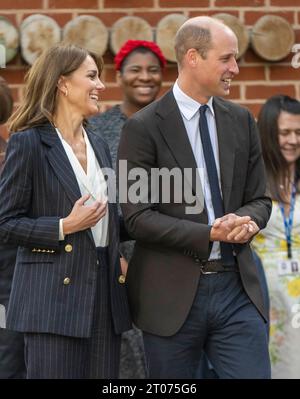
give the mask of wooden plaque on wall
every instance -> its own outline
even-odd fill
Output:
[[[224,22],[224,24],[231,28],[237,37],[238,41],[238,48],[239,52],[238,53],[237,58],[241,58],[244,54],[248,48],[250,41],[250,36],[248,31],[245,25],[235,16],[230,14],[224,13],[219,13],[214,15],[213,16],[213,17],[219,19]]]
[[[16,55],[18,51],[19,43],[19,33],[17,29],[9,20],[4,17],[0,16],[0,44],[3,44],[5,48],[5,61],[8,62],[12,60]]]
[[[110,42],[110,46],[113,53],[116,54],[122,46],[127,40],[140,40],[153,41],[153,34],[152,29],[148,22],[143,19],[139,17],[133,16],[127,16],[121,18],[113,24],[111,31]]]
[[[188,18],[182,14],[169,14],[161,19],[157,25],[156,36],[156,41],[158,45],[161,49],[164,55],[167,60],[172,62],[176,62],[176,59],[174,45],[174,39],[177,31],[180,27]]]
[[[109,35],[108,31],[106,27],[99,18],[92,16],[87,15],[83,15],[75,18],[68,22],[63,29],[63,40],[77,45],[85,48],[100,55],[104,54],[107,48]]]
[[[269,61],[278,61],[286,57],[290,53],[295,40],[295,33],[287,20],[279,16],[271,15],[265,15],[258,20],[253,27],[251,35],[251,45],[256,54],[262,58]]]
[[[28,64],[32,65],[33,63],[44,50],[59,42],[61,38],[61,30],[59,26],[55,20],[45,15],[38,14],[34,14],[24,19],[20,27],[21,45],[21,53],[24,59]]]

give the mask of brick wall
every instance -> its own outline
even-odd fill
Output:
[[[236,16],[250,29],[259,18],[264,15],[279,15],[289,21],[296,35],[296,43],[300,43],[300,0],[62,0],[0,0],[0,15],[4,16],[18,26],[25,17],[35,13],[45,14],[55,19],[61,28],[75,16],[86,14],[97,16],[110,29],[114,22],[126,15],[142,17],[155,29],[160,19],[171,13],[182,13],[188,17],[200,15],[210,15],[221,12],[230,13]],[[230,98],[235,101],[250,108],[256,116],[266,98],[277,93],[283,93],[300,98],[300,69],[294,69],[291,65],[293,53],[279,62],[266,62],[256,55],[249,47],[247,51],[239,61],[240,73],[234,81]],[[9,63],[5,69],[0,69],[0,73],[9,83],[12,89],[16,106],[21,99],[24,74],[28,67],[19,54],[16,58]],[[113,67],[113,56],[108,49],[104,56],[106,67],[102,76],[107,88],[103,96],[103,109],[118,102],[121,98],[121,93],[115,81],[115,75]],[[162,93],[170,87],[177,75],[176,64],[168,63],[164,76]]]

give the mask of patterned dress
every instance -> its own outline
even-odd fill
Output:
[[[143,341],[141,331],[135,327],[131,330],[126,332],[122,335],[121,353],[119,378],[124,379],[142,379],[146,377],[145,364],[145,359]],[[112,159],[114,169],[116,169],[116,164],[117,154],[121,132],[124,124],[127,118],[122,112],[118,104],[105,112],[101,114],[89,119],[95,133],[100,135],[107,143],[109,147]],[[120,249],[125,258],[129,261],[132,255],[134,245],[134,241],[120,243]]]
[[[278,266],[280,260],[287,260],[287,248],[284,224],[282,214],[278,203],[274,201],[271,217],[266,228],[259,233],[252,242],[254,248],[262,260],[268,284],[270,299],[270,353],[272,368],[272,378],[280,378],[289,379],[291,378],[300,379],[300,194],[296,197],[293,221],[292,236],[292,258],[298,261],[298,265],[299,271],[295,271],[289,274],[283,274],[282,269]]]

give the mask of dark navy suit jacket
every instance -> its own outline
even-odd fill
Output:
[[[67,216],[71,211],[74,204],[81,196],[75,175],[59,138],[51,124],[45,124],[12,135],[9,141],[4,169],[1,177],[0,190],[0,239],[5,243],[13,243],[19,246],[7,318],[7,327],[13,330],[28,332],[45,332],[77,337],[90,337],[91,331],[97,276],[97,252],[90,229],[67,235],[64,241],[59,241],[59,219]],[[119,277],[121,273],[118,250],[119,240],[119,224],[116,205],[109,203],[109,286],[111,307],[116,334],[131,328],[126,292],[124,285]],[[98,161],[101,167],[112,167],[107,144],[87,127],[87,133]]]

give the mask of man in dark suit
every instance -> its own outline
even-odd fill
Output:
[[[249,111],[221,98],[230,92],[231,79],[239,72],[236,61],[237,39],[233,32],[219,21],[208,17],[197,17],[187,21],[176,34],[175,45],[179,74],[173,89],[158,101],[148,106],[130,118],[124,127],[119,148],[119,161],[126,160],[129,174],[127,198],[120,192],[121,205],[129,233],[137,240],[127,276],[127,284],[134,323],[143,330],[145,347],[150,378],[194,378],[203,348],[220,378],[270,378],[270,368],[266,327],[267,317],[258,276],[249,243],[253,236],[266,225],[271,211],[271,200],[265,196],[264,169],[255,121]],[[162,170],[178,171],[184,176],[180,183],[176,176],[167,183],[161,178],[158,183],[149,178],[155,169]],[[178,190],[182,188],[182,200],[178,200]],[[137,181],[133,180],[134,173],[142,178]],[[125,181],[120,177],[120,191]],[[167,190],[170,200],[165,201]],[[132,198],[133,193],[142,200]],[[191,195],[186,195],[191,185]]]

